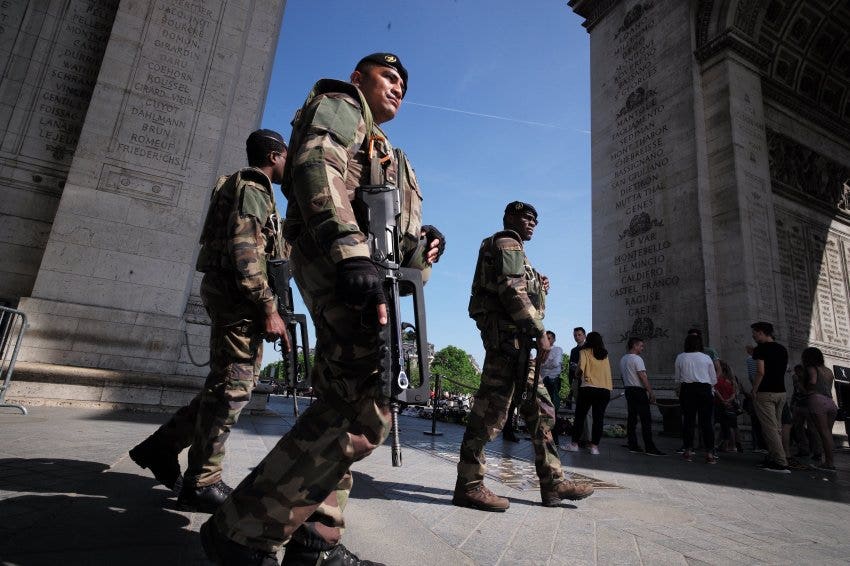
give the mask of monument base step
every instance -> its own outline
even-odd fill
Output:
[[[158,412],[170,412],[189,403],[202,387],[205,379],[196,377],[109,370],[29,362],[17,362],[7,396],[7,401],[28,406],[69,406],[93,408],[108,408]],[[252,414],[265,413],[269,396],[268,388],[260,384],[255,390],[245,410]]]

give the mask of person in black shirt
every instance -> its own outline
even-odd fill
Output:
[[[781,428],[782,409],[786,402],[785,385],[785,374],[788,362],[788,354],[786,348],[775,342],[773,324],[766,322],[756,322],[751,325],[752,335],[757,345],[753,352],[753,358],[756,362],[757,368],[752,390],[756,412],[762,427],[762,432],[768,451],[767,459],[759,466],[768,471],[783,473],[790,473],[782,443]]]

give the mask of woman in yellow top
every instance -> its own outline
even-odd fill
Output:
[[[570,364],[577,363],[575,374],[580,380],[580,386],[577,395],[574,426],[573,425],[572,441],[565,449],[570,452],[577,452],[579,448],[577,443],[584,429],[584,424],[588,411],[592,409],[592,425],[590,453],[594,455],[599,455],[598,446],[602,436],[604,414],[610,400],[611,392],[613,388],[612,375],[608,354],[601,335],[595,331],[588,334],[585,342],[580,351],[579,360],[570,360]]]

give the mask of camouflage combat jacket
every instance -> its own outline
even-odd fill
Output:
[[[197,270],[205,273],[214,272],[233,276],[226,279],[235,283],[238,294],[257,306],[260,312],[267,315],[277,311],[276,299],[269,285],[266,265],[267,259],[281,257],[279,223],[271,181],[261,170],[252,167],[243,169],[229,176],[221,176],[214,188],[200,241],[201,249],[196,265]]]
[[[288,202],[283,230],[284,236],[290,244],[299,245],[307,258],[317,254],[329,257],[333,264],[350,257],[370,257],[367,240],[353,205],[357,187],[365,185],[389,184],[400,188],[402,213],[399,228],[401,235],[400,250],[406,266],[427,269],[420,241],[422,196],[414,170],[404,153],[392,147],[386,136],[373,120],[371,112],[360,90],[350,83],[324,78],[315,84],[303,106],[295,115],[282,190]]]
[[[521,237],[515,231],[505,230],[483,240],[480,247],[471,290],[471,296],[468,309],[470,317],[476,320],[480,328],[487,325],[497,325],[499,330],[520,331],[535,337],[544,331],[543,322],[545,307],[545,297],[540,276],[533,268],[525,255]]]

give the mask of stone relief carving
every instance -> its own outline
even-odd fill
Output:
[[[627,98],[626,103],[618,112],[616,116],[619,118],[637,108],[647,101],[652,99],[656,95],[656,91],[653,89],[647,90],[642,87],[639,87],[630,93]]]
[[[646,317],[641,317],[634,319],[631,329],[620,335],[618,342],[626,342],[631,336],[645,340],[656,338],[669,338],[669,330],[656,326],[652,318]]]
[[[771,181],[802,196],[819,201],[831,207],[850,213],[850,169],[779,133],[768,129],[767,136]]]
[[[619,235],[619,240],[622,240],[627,237],[635,237],[647,233],[654,227],[660,227],[664,225],[663,221],[661,220],[651,218],[649,214],[645,212],[633,216],[629,223],[629,227]]]
[[[636,5],[626,13],[623,23],[617,31],[614,36],[615,39],[622,33],[627,30],[643,17],[643,16],[655,6],[652,2],[645,2]]]

